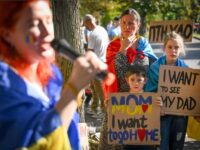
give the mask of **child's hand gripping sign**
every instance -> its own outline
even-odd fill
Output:
[[[108,141],[110,144],[131,145],[159,145],[160,143],[160,107],[157,103],[156,105],[156,99],[159,95],[152,93],[142,93],[138,94],[128,93],[112,93],[114,94],[110,94],[110,99],[108,105]]]
[[[161,96],[163,103],[164,110],[165,114],[184,115],[200,116],[200,90],[199,92],[200,86],[200,70],[171,66],[165,66],[165,65],[160,67],[159,78],[159,82],[158,91]]]

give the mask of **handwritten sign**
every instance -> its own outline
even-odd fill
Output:
[[[149,39],[150,42],[163,42],[163,41],[165,37],[168,32],[175,31],[181,35],[183,37],[184,41],[191,42],[192,40],[193,28],[193,24],[192,20],[169,20],[165,21],[156,21],[150,22]]]
[[[157,94],[153,93],[144,93],[140,94],[126,93],[113,93],[111,94],[110,95],[110,100],[108,104],[108,143],[111,144],[116,144],[121,145],[125,144],[132,145],[159,145],[160,141],[160,106],[157,106],[154,102],[157,96]]]
[[[192,116],[200,115],[200,90],[199,92],[200,86],[200,70],[187,68],[178,67],[172,66],[168,66],[162,65],[161,67],[160,65],[159,79],[159,83],[158,90],[161,95],[162,100],[164,105],[164,110],[166,114],[185,115],[194,115]]]

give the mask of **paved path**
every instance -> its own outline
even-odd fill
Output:
[[[186,137],[184,146],[184,150],[200,150],[200,141],[197,141],[193,139],[189,138]]]

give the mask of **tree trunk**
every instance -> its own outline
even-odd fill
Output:
[[[139,31],[140,35],[145,36],[146,32],[146,16],[141,16],[141,23],[140,30]]]
[[[55,38],[59,39],[61,38],[65,38],[71,45],[71,46],[75,48],[75,52],[76,51],[80,53],[83,53],[83,50],[80,49],[81,45],[80,41],[80,25],[79,6],[79,0],[52,0],[53,17],[55,34]],[[72,67],[72,63],[58,56],[56,59],[57,59],[58,64],[60,67],[64,77],[65,82],[66,82],[71,72]]]

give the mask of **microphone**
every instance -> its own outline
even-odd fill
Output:
[[[77,53],[65,39],[59,39],[61,40],[55,39],[51,42],[51,45],[60,55],[66,59],[71,60],[69,61],[73,62],[80,56],[82,56],[78,53]],[[102,80],[106,78],[108,73],[106,72],[108,71],[103,71],[99,73],[98,73],[96,77],[97,79]]]

